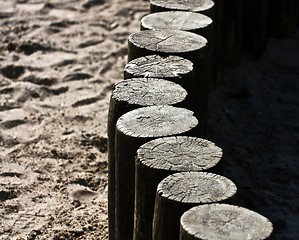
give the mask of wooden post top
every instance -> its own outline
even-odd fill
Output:
[[[143,48],[149,51],[162,53],[166,54],[177,53],[181,53],[192,52],[197,51],[203,48],[207,45],[207,39],[194,33],[178,30],[147,30],[143,31],[134,33],[129,36],[129,42],[138,47]]]
[[[190,237],[185,239],[197,239],[212,240],[216,239],[227,240],[244,240],[248,239],[255,240],[267,239],[272,234],[273,228],[272,224],[268,219],[257,213],[241,207],[225,204],[207,204],[194,207],[184,213],[181,218],[181,236],[182,234]]]
[[[187,59],[177,56],[171,56],[150,55],[142,57],[132,60],[126,64],[124,71],[132,76],[152,77],[155,78],[155,77],[171,79],[169,78],[180,78],[188,74],[192,73],[193,69],[193,63]]]
[[[192,115],[195,114],[191,111],[186,109],[169,106],[159,105],[161,106],[153,106],[140,108],[129,112],[121,116],[118,120],[116,124],[117,129],[121,132],[128,136],[132,137],[141,138],[153,138],[166,136],[177,135],[189,131],[193,128],[198,124],[198,120]]]
[[[147,15],[141,19],[141,27],[148,30],[163,29],[181,30],[195,32],[196,30],[204,28],[208,26],[213,23],[213,20],[209,17],[199,13],[190,12],[176,11],[167,11],[165,12],[160,12],[154,13]]]
[[[164,9],[169,10],[189,11],[196,12],[202,12],[210,9],[214,6],[214,2],[211,0],[183,0],[185,1],[177,0],[150,0],[151,5]]]
[[[201,171],[209,169],[215,166],[220,160],[222,156],[222,149],[218,147],[213,143],[207,140],[199,138],[194,137],[182,136],[176,136],[172,137],[159,138],[148,142],[140,147],[137,152],[137,157],[140,162],[144,165],[150,168],[165,170],[178,171]]]
[[[157,188],[157,194],[159,194],[160,198],[164,198],[170,201],[179,202],[177,203],[196,204],[213,203],[228,200],[236,194],[237,188],[235,184],[230,180],[222,176],[211,173],[203,172],[182,172],[173,174],[167,177],[160,182]]]
[[[127,79],[115,84],[114,88],[112,92],[112,98],[118,101],[122,101],[132,104],[141,106],[164,105],[173,105],[180,102],[184,101],[187,95],[187,91],[177,84],[166,80],[154,78],[133,78],[131,79]]]

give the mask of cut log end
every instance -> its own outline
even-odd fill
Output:
[[[134,33],[129,36],[128,45],[128,59],[129,61],[136,58],[148,55],[154,54],[171,55],[171,54],[178,55],[183,55],[187,53],[191,53],[196,52],[203,48],[207,46],[207,39],[201,36],[189,32],[178,30],[147,30],[143,31]]]
[[[200,240],[204,239],[207,240],[218,239],[229,240],[252,239],[258,240],[269,239],[273,231],[273,227],[271,223],[268,219],[257,213],[244,208],[226,204],[207,204],[195,207],[194,207],[183,214],[180,221],[181,223],[181,240]]]
[[[189,78],[193,71],[193,63],[190,61],[181,57],[175,56],[170,56],[148,55],[150,56],[141,57],[133,60],[126,64],[124,71],[125,73],[125,78],[141,77],[150,78],[148,77],[157,78],[161,78],[170,80],[177,79],[179,81],[173,80],[177,83],[180,83],[180,79]]]
[[[171,11],[176,10],[182,11],[203,12],[210,10],[214,6],[214,2],[211,0],[187,0],[183,1],[177,0],[150,0],[151,6],[151,12]]]
[[[174,137],[169,137],[156,139],[149,142],[140,147],[137,152],[137,158],[141,163],[149,168],[175,172],[176,171],[201,171],[213,168],[220,160],[222,156],[222,150],[213,143],[207,140],[199,138],[182,136],[178,136]]]
[[[127,113],[120,117],[116,125],[117,129],[124,134],[131,137],[142,138],[154,138],[158,137],[175,135],[187,132],[194,128],[198,123],[197,119],[193,116],[193,112],[189,110],[183,108],[179,108],[170,106],[151,106],[137,109]]]
[[[173,174],[161,181],[157,188],[157,194],[159,194],[160,198],[167,199],[167,201],[172,201],[182,203],[192,204],[192,203],[196,204],[213,203],[218,202],[225,201],[233,197],[236,193],[237,189],[235,184],[230,180],[222,176],[210,173],[202,172],[183,172],[179,173]]]
[[[146,30],[168,29],[177,30],[181,30],[193,32],[197,32],[201,29],[205,28],[213,23],[212,19],[202,14],[192,12],[174,11],[163,12],[153,13],[146,16],[141,19],[141,29]]]
[[[135,78],[122,81],[116,84],[112,93],[112,98],[116,101],[127,102],[128,104],[132,104],[141,106],[164,105],[174,105],[181,102],[185,100],[187,94],[186,90],[179,85],[166,80],[154,78]]]

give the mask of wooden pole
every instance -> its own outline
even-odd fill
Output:
[[[177,0],[150,0],[150,9],[151,13],[167,11],[189,11],[201,13],[212,18],[213,20],[214,16],[214,2],[211,0],[187,0],[183,1]]]
[[[285,1],[277,0],[270,0],[269,3],[270,10],[269,11],[269,30],[271,35],[275,37],[282,38],[290,38],[295,36],[296,34],[297,27],[298,11],[298,0],[283,0]]]
[[[139,57],[155,54],[167,56],[172,55],[176,55],[190,60],[194,65],[194,77],[191,85],[192,91],[187,93],[191,96],[191,108],[194,112],[196,117],[201,120],[198,128],[199,132],[196,136],[205,137],[207,125],[207,112],[208,88],[207,79],[209,79],[209,69],[208,65],[211,64],[207,59],[207,40],[203,37],[189,32],[177,30],[145,30],[145,31],[134,33],[129,36],[128,47],[128,57],[129,61]]]
[[[213,143],[207,140],[199,138],[182,136],[159,138],[151,141],[143,145],[138,149],[136,158],[135,179],[135,213],[134,236],[134,240],[152,240],[152,225],[156,191],[158,184],[166,177],[176,172],[197,171],[221,171],[218,166],[218,164],[222,156],[222,150]]]
[[[153,240],[179,240],[180,219],[181,215],[190,208],[200,204],[213,203],[218,202],[227,201],[235,195],[236,191],[236,187],[234,183],[228,179],[219,175],[203,172],[185,172],[181,173],[176,173],[169,176],[160,182],[157,189],[153,225]]]
[[[180,85],[165,80],[153,78],[144,79],[142,78],[135,78],[122,81],[116,84],[113,89],[111,94],[108,118],[108,202],[109,238],[114,240],[115,224],[115,155],[114,151],[115,133],[115,129],[116,123],[120,116],[131,110],[144,106],[161,105],[176,105],[181,103],[185,100],[187,93]]]
[[[141,24],[140,26],[141,30],[180,30],[192,32],[202,36],[208,40],[208,44],[206,56],[206,61],[209,63],[207,67],[209,67],[209,78],[207,80],[209,87],[209,93],[211,90],[213,79],[217,75],[214,71],[214,66],[217,62],[214,62],[214,34],[215,36],[214,28],[214,24],[212,19],[202,14],[193,12],[177,11],[167,11],[165,12],[160,12],[154,13],[147,15],[141,19]]]
[[[122,115],[118,120],[116,125],[115,140],[115,212],[116,240],[124,240],[133,239],[134,215],[135,176],[135,157],[137,149],[146,142],[159,137],[169,136],[181,134],[188,134],[198,123],[197,119],[193,116],[193,112],[182,108],[178,108],[170,106],[152,106],[137,109]]]
[[[216,239],[229,240],[235,240],[248,239],[263,240],[270,239],[273,229],[272,223],[268,219],[257,213],[241,207],[225,204],[207,204],[192,208],[183,214],[180,221],[180,240],[212,240]]]
[[[269,4],[268,0],[244,0],[243,3],[243,49],[257,58],[261,57],[267,45],[268,37],[268,14]]]

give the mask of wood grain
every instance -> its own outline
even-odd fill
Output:
[[[214,171],[222,156],[222,150],[213,143],[207,140],[199,138],[183,136],[176,136],[174,137],[158,138],[143,145],[138,149],[136,158],[135,187],[135,214],[134,239],[143,240],[152,240],[152,225],[156,191],[158,184],[166,177],[176,172],[195,171],[206,171],[204,170]]]
[[[115,156],[115,129],[116,123],[120,116],[131,110],[144,106],[161,105],[170,105],[183,104],[187,94],[186,90],[179,85],[165,80],[153,78],[143,79],[145,78],[135,78],[133,79],[128,79],[115,84],[111,94],[108,117],[108,203],[109,225],[109,229],[115,229]],[[112,236],[111,232],[110,236]]]
[[[183,213],[192,207],[201,204],[220,202],[229,200],[236,194],[236,187],[234,183],[228,179],[219,175],[203,172],[184,172],[170,175],[160,182],[157,188],[153,225],[153,240],[175,240],[179,239],[180,218]]]
[[[212,240],[216,239],[227,240],[241,240],[250,239],[255,240],[270,239],[273,229],[271,222],[268,219],[257,213],[241,207],[225,204],[207,204],[192,208],[183,214],[180,221],[181,226],[180,231],[180,240]]]
[[[150,0],[150,9],[152,13],[156,12],[169,11],[186,11],[199,12],[213,18],[214,16],[214,2],[211,0],[187,0],[183,1],[177,0]]]
[[[155,138],[180,134],[187,134],[199,123],[193,115],[192,111],[180,108],[169,106],[153,106],[136,109],[121,116],[116,123],[115,142],[115,187],[116,239],[121,240],[133,239],[134,215],[135,176],[135,157],[137,149],[146,142]]]
[[[190,91],[187,90],[191,100],[191,105],[190,109],[194,111],[196,117],[201,120],[199,124],[197,136],[205,137],[207,125],[208,91],[208,81],[210,74],[210,68],[209,66],[211,63],[208,56],[207,40],[203,37],[190,32],[178,30],[147,30],[140,32],[131,34],[129,37],[128,46],[128,59],[131,60],[143,56],[151,55],[155,54],[165,56],[174,55],[189,59],[194,65],[194,77],[191,83]]]

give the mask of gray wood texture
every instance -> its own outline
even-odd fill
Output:
[[[235,194],[237,189],[234,183],[230,180],[222,176],[210,173],[202,172],[184,172],[173,174],[167,177],[160,182],[157,188],[153,225],[153,240],[179,240],[180,218],[183,213],[192,207],[202,204],[229,201]]]
[[[183,136],[176,136],[174,137],[158,138],[143,145],[138,149],[136,158],[135,179],[135,213],[134,236],[135,240],[152,240],[152,225],[156,191],[158,184],[166,177],[176,172],[195,171],[215,171],[218,164],[222,156],[222,150],[213,143],[207,140],[199,138]]]
[[[111,94],[108,118],[108,204],[109,226],[110,238],[112,238],[115,228],[115,195],[114,197],[115,189],[115,155],[114,151],[115,131],[116,122],[120,116],[129,111],[140,107],[156,105],[171,105],[182,104],[186,98],[187,94],[186,90],[179,85],[166,80],[154,78],[135,78],[133,79],[128,79],[115,84]]]
[[[179,0],[150,0],[150,9],[152,13],[156,12],[169,11],[186,11],[199,12],[208,16],[212,18],[214,17],[214,2],[211,0],[187,0],[183,1]]]
[[[141,30],[180,30],[192,32],[196,34],[200,35],[204,37],[208,40],[208,44],[206,56],[206,61],[209,63],[207,67],[209,67],[209,73],[208,75],[209,79],[207,79],[210,93],[213,81],[212,78],[216,78],[217,74],[214,70],[214,66],[217,62],[214,62],[214,39],[215,35],[214,26],[213,20],[211,18],[199,13],[192,12],[178,11],[167,11],[165,12],[160,12],[154,13],[147,15],[141,19],[140,26]],[[215,70],[217,69],[215,66]]]
[[[150,55],[135,59],[126,64],[124,70],[124,79],[141,77],[144,78],[156,78],[165,79],[176,83],[180,85],[186,89],[186,90],[190,89],[190,85],[193,77],[193,64],[190,60],[177,56],[171,56]]]
[[[137,149],[146,142],[155,138],[183,134],[188,134],[198,123],[197,119],[193,116],[193,112],[187,109],[168,106],[153,106],[149,107],[139,108],[121,116],[116,123],[115,142],[115,212],[116,240],[127,240],[133,238],[134,218],[134,206],[135,184],[135,157]]]
[[[212,26],[213,20],[209,17],[202,14],[193,12],[171,11],[162,12],[152,13],[143,17],[140,22],[141,30],[155,30],[159,29],[176,30],[182,30],[186,31],[193,32],[206,38],[207,38],[210,43],[210,39],[208,37],[206,32],[208,27]]]
[[[128,45],[128,62],[136,58],[154,54],[164,55],[175,55],[180,56],[189,60],[193,62],[203,61],[204,50],[207,44],[207,39],[190,32],[175,30],[149,30],[145,31],[139,32],[134,33],[129,36]]]
[[[178,30],[146,30],[140,32],[134,33],[129,36],[128,47],[128,59],[131,60],[143,56],[151,55],[155,54],[167,56],[172,55],[180,56],[189,60],[194,63],[194,77],[191,83],[191,92],[187,90],[191,100],[191,108],[195,113],[195,115],[200,121],[198,128],[199,132],[196,136],[205,137],[206,134],[207,122],[208,83],[210,71],[209,63],[210,65],[211,63],[208,58],[207,40],[203,37],[189,32]]]
[[[245,208],[226,204],[207,204],[191,208],[183,214],[180,221],[180,240],[213,240],[217,239],[226,240],[259,240],[270,239],[273,229],[272,223],[268,219],[261,215]]]

